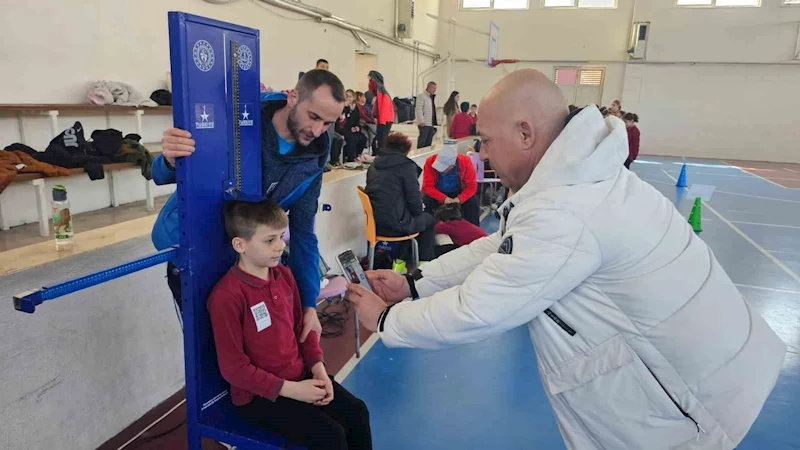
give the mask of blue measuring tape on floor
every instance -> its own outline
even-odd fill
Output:
[[[176,166],[178,206],[180,229],[179,246],[148,257],[54,286],[15,296],[14,307],[30,314],[43,302],[172,260],[180,271],[183,310],[187,421],[189,450],[200,450],[202,437],[207,437],[246,449],[294,448],[283,440],[245,423],[240,419],[228,397],[228,385],[219,372],[211,326],[206,307],[206,300],[215,283],[234,262],[234,254],[225,236],[222,210],[225,199],[257,201],[263,198],[262,175],[259,40],[258,30],[179,12],[170,12],[168,18],[173,94],[173,118],[175,127],[190,131],[195,142],[195,151],[191,157],[178,160]]]

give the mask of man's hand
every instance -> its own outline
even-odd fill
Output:
[[[354,304],[356,310],[359,314],[359,322],[368,330],[374,332],[377,330],[379,316],[383,312],[387,305],[383,300],[375,294],[369,291],[359,284],[349,284],[345,296],[347,300]]]
[[[456,198],[451,198],[447,197],[444,201],[444,204],[449,204],[454,203],[461,204],[460,199]]]
[[[162,144],[162,155],[174,168],[176,158],[190,156],[195,150],[195,141],[191,138],[191,134],[187,131],[175,128],[170,128],[163,133],[161,142]]]
[[[302,402],[313,404],[325,398],[326,396],[325,382],[321,380],[313,379],[298,382],[284,381],[283,385],[278,395]]]
[[[313,379],[322,381],[325,383],[324,388],[326,392],[326,396],[322,399],[314,403],[317,406],[324,406],[330,403],[333,399],[333,387],[331,379],[328,375],[323,362],[320,361],[311,368]]]
[[[410,285],[405,277],[391,270],[378,270],[376,271],[370,271],[366,272],[366,276],[369,283],[375,293],[386,302],[397,302],[405,299],[411,297]]]
[[[321,334],[322,328],[319,320],[317,314],[316,308],[308,307],[304,307],[303,328],[299,341],[300,343],[304,343],[308,335],[312,331],[316,331],[317,335],[321,338]]]

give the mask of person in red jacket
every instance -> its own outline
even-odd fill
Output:
[[[448,235],[457,247],[468,245],[476,240],[487,236],[487,233],[479,227],[463,219],[461,211],[456,204],[450,204],[440,205],[436,212],[435,216],[436,220],[435,229],[436,234],[441,234]]]
[[[269,199],[256,203],[234,201],[227,203],[224,210],[225,227],[234,249],[239,255],[238,262],[217,282],[207,302],[221,375],[230,383],[230,397],[240,416],[246,421],[309,449],[372,449],[372,444],[368,410],[365,404],[342,387],[327,374],[317,333],[313,330],[302,344],[299,339],[303,326],[303,314],[298,288],[290,270],[279,263],[285,245],[282,236],[288,224],[288,218],[279,205]]]
[[[423,170],[423,181],[422,185],[423,201],[426,211],[433,213],[441,204],[454,203],[460,203],[463,216],[466,220],[476,225],[480,225],[480,213],[477,192],[477,176],[475,168],[469,157],[458,153],[455,145],[446,145],[439,153],[428,158],[425,163]]]
[[[638,115],[631,113],[626,113],[622,118],[626,125],[626,129],[628,136],[629,156],[624,164],[626,168],[630,169],[630,165],[637,159],[639,153],[640,131],[636,125],[638,122]]]
[[[395,118],[394,104],[389,93],[385,87],[383,76],[378,72],[373,70],[369,72],[369,89],[375,96],[373,106],[373,116],[377,122],[376,139],[376,147],[374,147],[376,151],[382,149],[385,144],[385,140],[391,130],[392,124]]]
[[[461,112],[455,115],[451,124],[450,134],[451,138],[456,139],[464,138],[473,134],[473,127],[475,126],[476,120],[468,112],[471,105],[467,102],[462,102],[460,106]]]

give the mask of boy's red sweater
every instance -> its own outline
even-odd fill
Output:
[[[234,265],[218,282],[207,301],[221,374],[231,385],[230,393],[232,402],[236,405],[246,405],[257,395],[273,401],[277,398],[285,380],[300,381],[316,363],[323,360],[323,353],[319,344],[319,336],[312,331],[302,345],[298,341],[303,325],[303,313],[298,289],[290,270],[282,265],[269,270],[269,279],[265,280],[249,274]],[[272,324],[258,332],[255,316],[262,303],[267,310]]]
[[[438,234],[444,234],[449,235],[455,245],[460,246],[468,245],[469,244],[476,240],[488,235],[479,227],[464,219],[440,222],[435,225],[435,232]]]

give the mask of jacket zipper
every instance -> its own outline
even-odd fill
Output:
[[[652,371],[643,361],[642,363],[651,375],[651,376],[657,383],[665,394],[684,417],[692,421],[695,425],[697,429],[698,433],[698,439],[700,433],[705,431],[694,418],[693,418],[680,406],[678,402],[674,400],[657,377],[656,377]]]
[[[571,336],[574,336],[577,332],[572,328],[557,315],[548,308],[543,312],[560,327]]]

